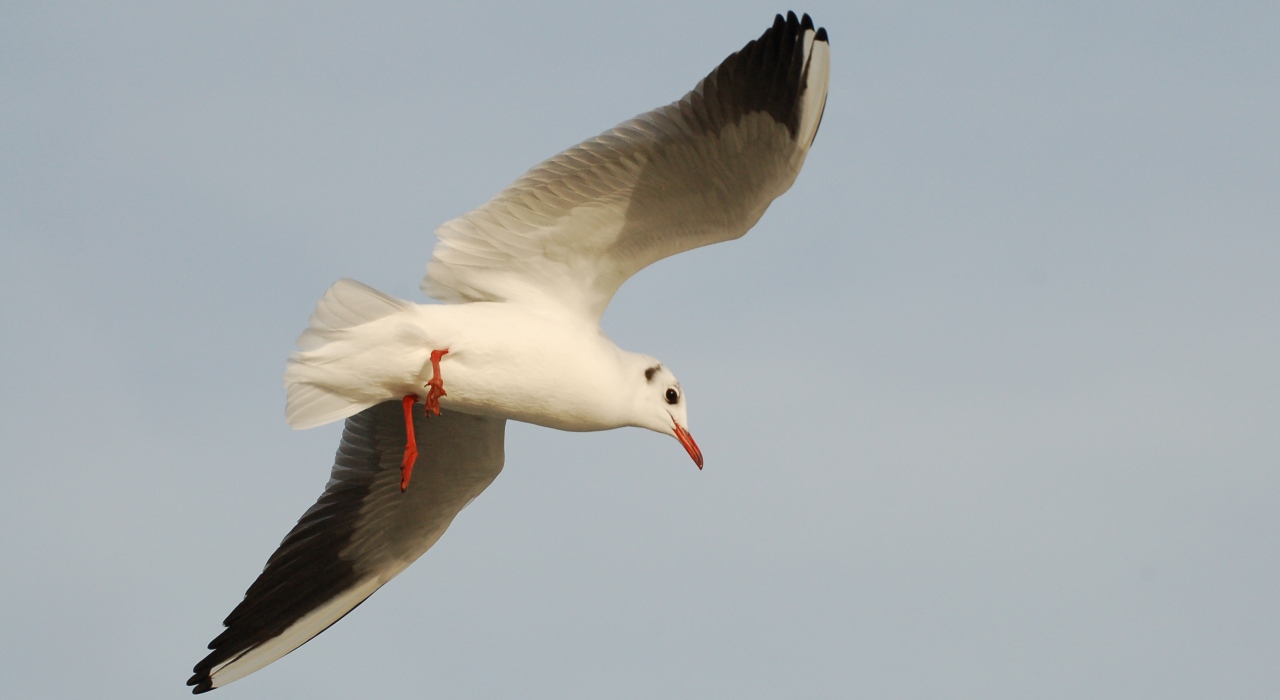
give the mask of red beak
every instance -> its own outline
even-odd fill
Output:
[[[689,432],[677,424],[673,424],[677,438],[701,471],[704,463],[702,454],[696,443]]]

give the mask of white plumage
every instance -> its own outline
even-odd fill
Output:
[[[655,358],[619,349],[601,332],[598,321],[618,288],[640,269],[674,253],[742,236],[796,179],[818,129],[826,99],[829,54],[826,31],[791,13],[726,60],[679,101],[648,112],[537,165],[486,204],[443,225],[421,289],[444,304],[419,304],[398,300],[352,280],[340,280],[323,296],[286,367],[287,421],[297,429],[348,419],[327,490],[283,541],[188,681],[199,694],[243,677],[298,647],[348,612],[429,548],[441,536],[455,515],[496,477],[502,467],[504,426],[511,419],[575,432],[636,426],[673,436],[701,468],[702,455],[688,432],[687,400],[675,376]],[[412,408],[416,398],[441,411],[436,417]],[[424,448],[414,456],[415,434]]]

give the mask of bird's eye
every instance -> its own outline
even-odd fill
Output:
[[[679,394],[676,389],[672,388],[668,388],[665,393],[665,399],[667,403],[673,405],[677,403],[679,399]]]

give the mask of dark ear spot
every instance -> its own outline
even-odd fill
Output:
[[[646,369],[644,373],[647,381],[652,382],[654,377],[657,372],[661,367],[661,365],[657,365]]]

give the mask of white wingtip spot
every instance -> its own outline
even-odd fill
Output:
[[[801,112],[801,124],[799,140],[807,149],[815,138],[824,109],[828,90],[829,74],[829,43],[824,41],[814,41],[815,31],[806,31],[804,39],[808,56],[808,77]]]

